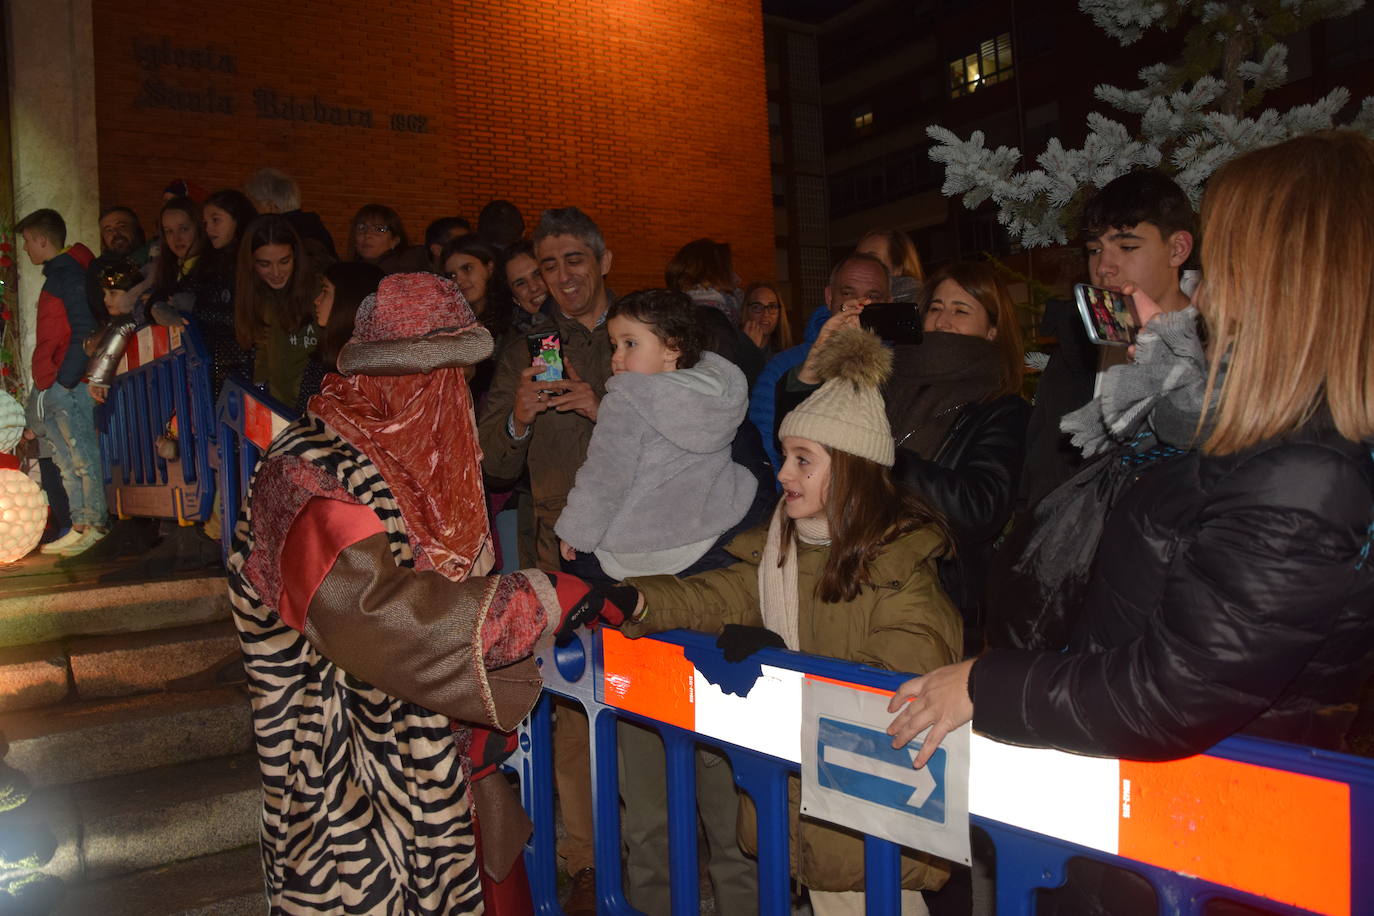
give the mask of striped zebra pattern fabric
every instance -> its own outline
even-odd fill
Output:
[[[228,563],[230,595],[245,657],[264,792],[261,838],[266,889],[272,914],[350,914],[422,916],[483,913],[468,784],[463,761],[448,718],[389,695],[349,675],[320,654],[302,633],[288,627],[255,589],[243,571],[254,549],[251,484]],[[396,501],[371,462],[315,416],[309,413],[278,435],[254,476],[254,485],[269,462],[301,460],[332,474],[341,486],[382,520],[397,565],[412,567],[413,557]]]

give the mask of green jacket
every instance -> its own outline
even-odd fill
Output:
[[[945,551],[945,539],[933,528],[921,528],[895,539],[870,566],[871,581],[851,603],[823,604],[813,594],[830,548],[804,545],[798,546],[799,650],[902,672],[922,673],[959,660],[962,644],[962,620],[940,585],[934,560]],[[742,562],[684,579],[659,576],[628,580],[644,594],[646,613],[639,622],[626,623],[621,632],[633,638],[678,627],[718,634],[726,623],[762,626],[759,604],[758,569],[767,535],[766,525],[740,535],[726,549]],[[863,845],[860,835],[810,819],[800,821],[798,780],[790,780],[793,873],[800,883],[818,891],[864,890]],[[909,889],[937,889],[945,883],[950,870],[944,861],[918,852],[903,855],[903,886]],[[756,821],[753,804],[743,797],[738,835],[743,849],[755,851]]]

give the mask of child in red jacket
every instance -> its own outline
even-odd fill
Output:
[[[67,534],[40,549],[45,553],[73,556],[86,550],[103,537],[107,514],[97,432],[94,423],[95,405],[83,380],[87,359],[82,342],[96,327],[86,296],[85,273],[94,256],[82,243],[65,248],[66,226],[62,216],[52,209],[40,209],[24,217],[16,226],[31,262],[43,266],[44,284],[39,298],[36,341],[31,364],[34,387],[30,400],[29,419],[34,432],[51,448],[71,508],[72,526]]]

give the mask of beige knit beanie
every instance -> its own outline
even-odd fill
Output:
[[[796,436],[867,459],[890,468],[895,462],[894,444],[880,388],[891,372],[892,356],[876,335],[864,329],[846,328],[835,333],[817,355],[816,369],[824,384],[785,417],[779,429],[779,437]]]

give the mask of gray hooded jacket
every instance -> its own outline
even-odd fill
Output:
[[[645,554],[665,551],[674,556],[671,565],[689,566],[716,539],[744,518],[758,484],[749,471],[731,460],[731,444],[746,412],[748,393],[744,373],[716,353],[705,352],[695,367],[650,375],[625,373],[609,379],[587,455],[555,528],[557,535],[579,551],[629,555],[642,562]],[[705,543],[694,557],[681,564],[680,548]]]

